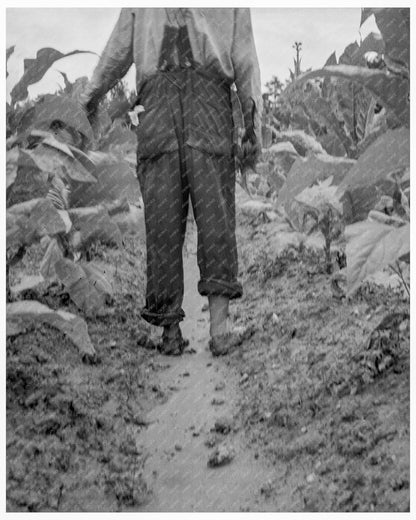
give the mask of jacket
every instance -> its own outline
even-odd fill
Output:
[[[82,97],[84,105],[97,103],[127,72],[134,62],[136,69],[136,88],[138,93],[144,82],[161,68],[162,43],[166,34],[166,27],[186,27],[193,60],[192,66],[211,78],[235,84],[241,105],[246,128],[253,124],[258,143],[261,147],[261,124],[262,102],[259,66],[254,41],[249,9],[234,8],[123,8],[97,65]]]

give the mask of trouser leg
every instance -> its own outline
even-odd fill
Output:
[[[183,283],[182,248],[184,239],[189,193],[191,197],[198,230],[198,262],[201,278],[197,287],[201,295],[226,297],[230,299],[242,296],[242,287],[237,281],[238,268],[235,229],[235,166],[231,151],[232,118],[229,91],[195,72],[190,70],[179,73],[165,73],[159,75],[142,90],[140,100],[146,109],[138,133],[141,160],[138,168],[145,208],[147,251],[147,284],[146,305],[141,316],[155,325],[169,325],[180,321],[185,317],[182,309]],[[162,99],[169,101],[163,105]]]
[[[179,153],[173,152],[160,155],[159,157],[146,160],[141,163],[139,175],[141,182],[145,211],[146,238],[147,248],[147,279],[146,304],[141,316],[147,321],[158,326],[167,326],[181,321],[184,317],[184,312],[182,308],[183,294],[183,274],[182,251],[186,227],[189,193],[182,171]]]
[[[230,299],[241,297],[242,293],[242,285],[237,281],[238,269],[236,240],[235,231],[235,170],[233,157],[229,155],[214,155],[191,148],[187,148],[188,178],[193,208],[198,231],[198,244],[197,255],[201,278],[198,284],[198,291],[205,296],[216,295],[226,297]]]

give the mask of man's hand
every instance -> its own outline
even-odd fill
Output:
[[[248,170],[254,170],[259,157],[261,151],[257,141],[253,127],[251,126],[246,129],[242,137],[241,144],[238,151],[237,156],[238,165],[242,173]]]
[[[251,196],[250,191],[248,187],[247,180],[249,174],[254,171],[261,151],[257,141],[253,127],[246,128],[241,139],[241,145],[237,145],[236,162],[236,167],[240,170],[241,178],[241,185],[246,192]]]
[[[253,99],[245,104],[243,111],[243,116],[245,129],[242,137],[237,156],[238,164],[242,173],[244,173],[249,170],[254,170],[260,154],[261,152],[261,147],[258,142],[254,128],[255,121],[256,107]]]

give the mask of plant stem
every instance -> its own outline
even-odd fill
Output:
[[[332,272],[331,249],[330,251],[331,241],[330,239],[327,235],[325,238],[325,247],[324,247],[326,263],[326,270],[327,274],[331,274]]]
[[[389,266],[400,278],[403,285],[410,299],[410,290],[409,286],[404,278],[404,276],[402,270],[398,261],[396,261],[396,267],[391,264]]]

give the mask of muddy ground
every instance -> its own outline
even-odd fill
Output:
[[[371,344],[369,339],[372,332],[385,316],[408,311],[408,304],[402,290],[395,291],[366,283],[353,299],[335,299],[324,265],[322,251],[304,245],[283,249],[279,241],[278,222],[263,223],[240,216],[239,235],[242,280],[245,290],[244,298],[232,307],[236,323],[251,321],[257,328],[256,334],[229,357],[226,362],[241,374],[238,417],[247,433],[251,447],[278,469],[276,476],[263,491],[267,501],[274,503],[277,510],[306,511],[409,511],[409,321],[400,319],[401,325],[395,333],[389,330],[374,334]],[[282,222],[281,234],[291,230]]]
[[[114,309],[106,316],[87,323],[101,362],[95,365],[83,364],[75,347],[58,332],[41,324],[7,342],[7,511],[155,511],[174,510],[277,511],[409,511],[409,326],[405,319],[398,328],[379,331],[369,342],[371,332],[387,313],[409,311],[402,292],[366,284],[353,299],[335,299],[319,248],[289,239],[294,234],[283,221],[266,222],[238,212],[238,240],[240,252],[240,273],[246,294],[231,305],[232,322],[250,327],[245,341],[228,356],[214,360],[206,349],[208,338],[208,315],[203,309],[204,300],[196,294],[197,271],[195,267],[194,227],[185,250],[186,291],[184,332],[192,342],[181,358],[161,356],[148,340],[155,337],[156,330],[147,326],[139,316],[144,286],[144,235],[127,238],[124,252],[98,248],[94,260],[113,271],[115,288]],[[27,294],[52,307],[76,311],[65,293],[56,287],[37,294]],[[218,466],[213,461],[216,450],[224,462]],[[25,265],[32,266],[37,262],[29,257]]]
[[[113,266],[115,290],[114,313],[88,322],[89,334],[99,356],[99,364],[91,365],[82,363],[78,352],[72,343],[56,330],[40,324],[25,334],[7,341],[7,509],[13,511],[86,511],[119,509],[126,505],[143,503],[149,491],[141,476],[145,455],[137,449],[136,439],[142,429],[146,428],[145,412],[156,403],[167,398],[159,384],[157,375],[166,362],[153,351],[142,348],[150,331],[138,315],[143,296],[144,278],[143,270],[144,244],[142,237],[127,240],[125,251],[101,249],[94,259],[99,265]],[[23,296],[34,297],[53,308],[67,308],[71,311],[78,312],[66,295],[56,287],[43,293]]]

